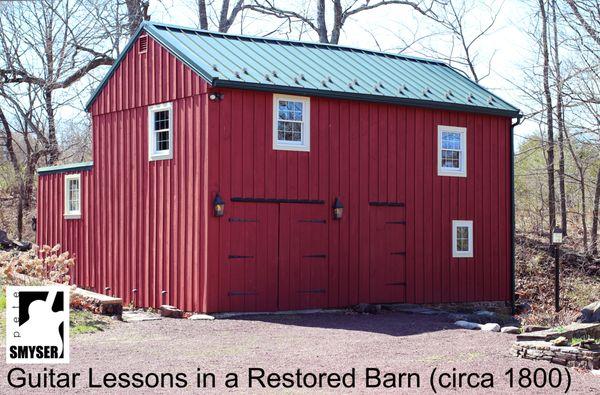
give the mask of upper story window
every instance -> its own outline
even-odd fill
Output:
[[[280,150],[303,151],[310,151],[310,99],[307,97],[274,95],[274,114],[273,137],[273,149]]]
[[[443,176],[453,176],[466,177],[467,162],[466,129],[462,127],[442,126],[438,126],[438,175]]]
[[[65,176],[65,192],[64,190],[65,201],[64,218],[69,219],[77,219],[81,218],[81,180],[79,174],[71,174]]]
[[[152,106],[148,108],[148,114],[149,136],[148,140],[149,144],[149,160],[155,160],[172,159],[172,103],[166,103],[158,105]]]
[[[465,221],[455,220],[452,222],[453,230],[453,252],[452,256],[458,258],[468,258],[473,257],[473,221]]]

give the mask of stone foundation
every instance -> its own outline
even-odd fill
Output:
[[[575,347],[571,347],[555,346],[548,342],[544,341],[521,341],[515,343],[512,348],[511,353],[515,356],[528,359],[537,360],[542,360],[570,367],[576,367],[593,370],[594,369],[600,369],[600,351],[596,351],[586,350]]]

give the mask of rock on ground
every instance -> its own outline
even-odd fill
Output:
[[[578,322],[585,323],[600,323],[600,300],[595,302],[591,303],[583,308],[580,315],[577,319]]]
[[[500,332],[501,328],[499,324],[495,323],[487,323],[489,324],[484,324],[480,326],[480,329],[483,331],[494,332]]]
[[[518,327],[512,326],[508,326],[501,328],[501,330],[499,330],[503,333],[512,334],[518,334],[520,333],[520,329]]]
[[[193,314],[187,319],[192,320],[213,320],[215,319],[214,316],[209,315],[205,314]]]
[[[465,329],[477,330],[481,328],[480,324],[472,322],[460,320],[455,322],[455,325]]]
[[[183,311],[173,306],[169,305],[161,305],[160,308],[160,312],[161,316],[165,317],[176,318],[182,318],[183,316]]]

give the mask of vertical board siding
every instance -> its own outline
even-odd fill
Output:
[[[46,245],[52,247],[60,243],[60,252],[68,252],[75,260],[76,264],[70,272],[72,284],[89,284],[87,279],[93,279],[97,269],[95,265],[95,250],[93,246],[96,235],[91,231],[94,220],[93,203],[89,196],[94,193],[93,171],[70,171],[68,172],[43,175],[39,177],[38,196],[38,214],[37,241],[40,246]],[[81,202],[81,219],[64,219],[65,205],[65,184],[64,177],[69,174],[80,174]]]
[[[72,281],[81,286],[123,297],[125,303],[155,307],[167,303],[192,311],[240,311],[275,310],[284,307],[338,307],[390,297],[412,303],[510,300],[510,120],[501,117],[316,97],[311,97],[311,152],[276,151],[272,149],[273,105],[271,92],[220,89],[224,99],[214,102],[207,100],[208,84],[150,38],[147,54],[139,54],[135,45],[92,105],[94,170],[82,173],[82,220],[63,220],[64,173],[39,176],[38,240],[45,245],[59,243],[77,259]],[[437,125],[467,126],[468,164],[466,178],[437,176]],[[148,161],[147,105],[173,102],[173,160]],[[384,293],[373,289],[371,274],[382,276],[375,248],[380,245],[393,252],[400,245],[406,254],[386,260],[404,264],[395,277],[406,284]],[[474,259],[452,258],[452,220],[473,220]],[[312,207],[274,203],[232,203],[231,197],[323,200],[325,204]],[[212,216],[212,201],[218,192],[226,200],[226,216],[219,218]],[[331,205],[338,196],[345,207],[342,221],[331,219]],[[389,211],[369,205],[370,201],[401,202],[406,206]],[[326,216],[324,225],[298,225],[299,220]],[[407,224],[382,227],[387,217],[405,219]],[[312,293],[299,295],[298,284],[305,284]],[[320,229],[305,235],[297,229]],[[231,217],[257,221],[230,222]],[[315,246],[314,251],[304,252],[306,246]]]
[[[324,200],[330,217],[333,200],[339,196],[345,207],[343,220],[328,221],[327,244],[327,298],[322,307],[338,307],[371,300],[370,273],[379,271],[371,250],[378,245],[371,221],[376,212],[369,201],[385,201],[406,203],[401,214],[407,223],[398,234],[405,246],[404,297],[407,303],[425,303],[509,300],[510,235],[509,120],[500,117],[323,98],[311,97],[311,152],[276,151],[272,149],[272,124],[273,110],[271,93],[226,89],[222,102],[208,102],[208,112],[215,118],[210,132],[218,135],[218,148],[209,164],[209,172],[213,177],[209,190],[210,197],[220,192],[232,211],[247,203],[230,202],[231,197]],[[209,233],[216,236],[207,248],[216,250],[217,262],[209,259],[218,279],[216,286],[207,288],[207,297],[215,300],[214,311],[247,310],[248,306],[238,305],[227,293],[233,284],[240,287],[249,281],[233,271],[227,260],[234,237],[226,215],[223,219],[209,218]],[[467,126],[467,178],[437,176],[437,125]],[[474,220],[474,259],[460,259],[452,257],[452,220]],[[279,214],[279,238],[283,238],[292,225],[276,203],[264,208]],[[291,259],[297,240],[279,240],[279,249],[284,261]],[[264,229],[258,236],[259,241],[270,237]],[[289,304],[288,298],[279,301],[280,306]],[[291,289],[285,281],[278,286]]]
[[[77,260],[73,272],[73,282],[80,286],[122,297],[125,303],[156,307],[166,302],[191,311],[206,310],[201,287],[204,279],[206,248],[202,248],[203,193],[205,183],[203,143],[206,112],[206,83],[150,38],[147,54],[138,54],[136,44],[126,56],[92,106],[94,167],[92,172],[82,172],[82,220],[63,220],[63,174],[40,175],[38,240],[45,244],[61,243],[64,250],[72,252]],[[148,124],[147,106],[166,102],[173,102],[173,160],[148,161]]]

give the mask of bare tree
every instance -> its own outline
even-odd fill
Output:
[[[557,16],[557,5],[555,0],[551,1],[552,15],[553,37],[552,41],[554,68],[554,73],[556,96],[556,112],[558,132],[559,168],[558,167],[559,189],[561,219],[561,227],[564,235],[568,234],[565,180],[565,166],[564,143],[564,138],[566,131],[565,126],[563,88],[564,82],[562,78],[560,57],[559,54],[559,42]],[[587,229],[584,222],[584,230],[585,228],[584,239],[587,248]],[[585,205],[585,192],[583,189],[582,196]],[[581,169],[578,165],[580,171]]]
[[[243,7],[262,14],[271,16],[288,21],[289,26],[293,23],[301,23],[316,33],[321,43],[339,44],[340,36],[344,26],[350,18],[364,12],[385,6],[395,5],[408,7],[420,14],[437,20],[437,15],[434,9],[437,5],[444,4],[445,0],[418,0],[414,1],[404,0],[386,0],[372,1],[368,0],[358,1],[350,1],[346,4],[339,0],[317,0],[314,12],[307,8],[300,10],[277,5],[275,0],[255,0]],[[326,4],[330,4],[333,12],[332,24],[328,27],[326,15],[328,8]],[[307,7],[312,6],[307,2]]]
[[[239,14],[246,8],[245,4],[246,0],[235,0],[233,6],[231,0],[223,0],[220,4],[220,8],[217,8],[215,1],[197,0],[196,5],[198,12],[199,25],[201,29],[207,30],[213,26],[220,32],[228,32],[229,30],[235,22]]]
[[[149,5],[149,1],[143,0],[125,0],[126,7],[127,11],[127,29],[130,37],[137,31],[137,30],[142,21],[150,19],[148,12]]]
[[[543,86],[546,112],[547,138],[546,158],[547,164],[548,192],[548,206],[550,234],[556,224],[556,206],[555,179],[554,148],[554,135],[552,95],[550,87],[550,60],[548,40],[548,26],[549,22],[545,2],[544,0],[538,0],[541,26],[541,48],[543,64]]]

